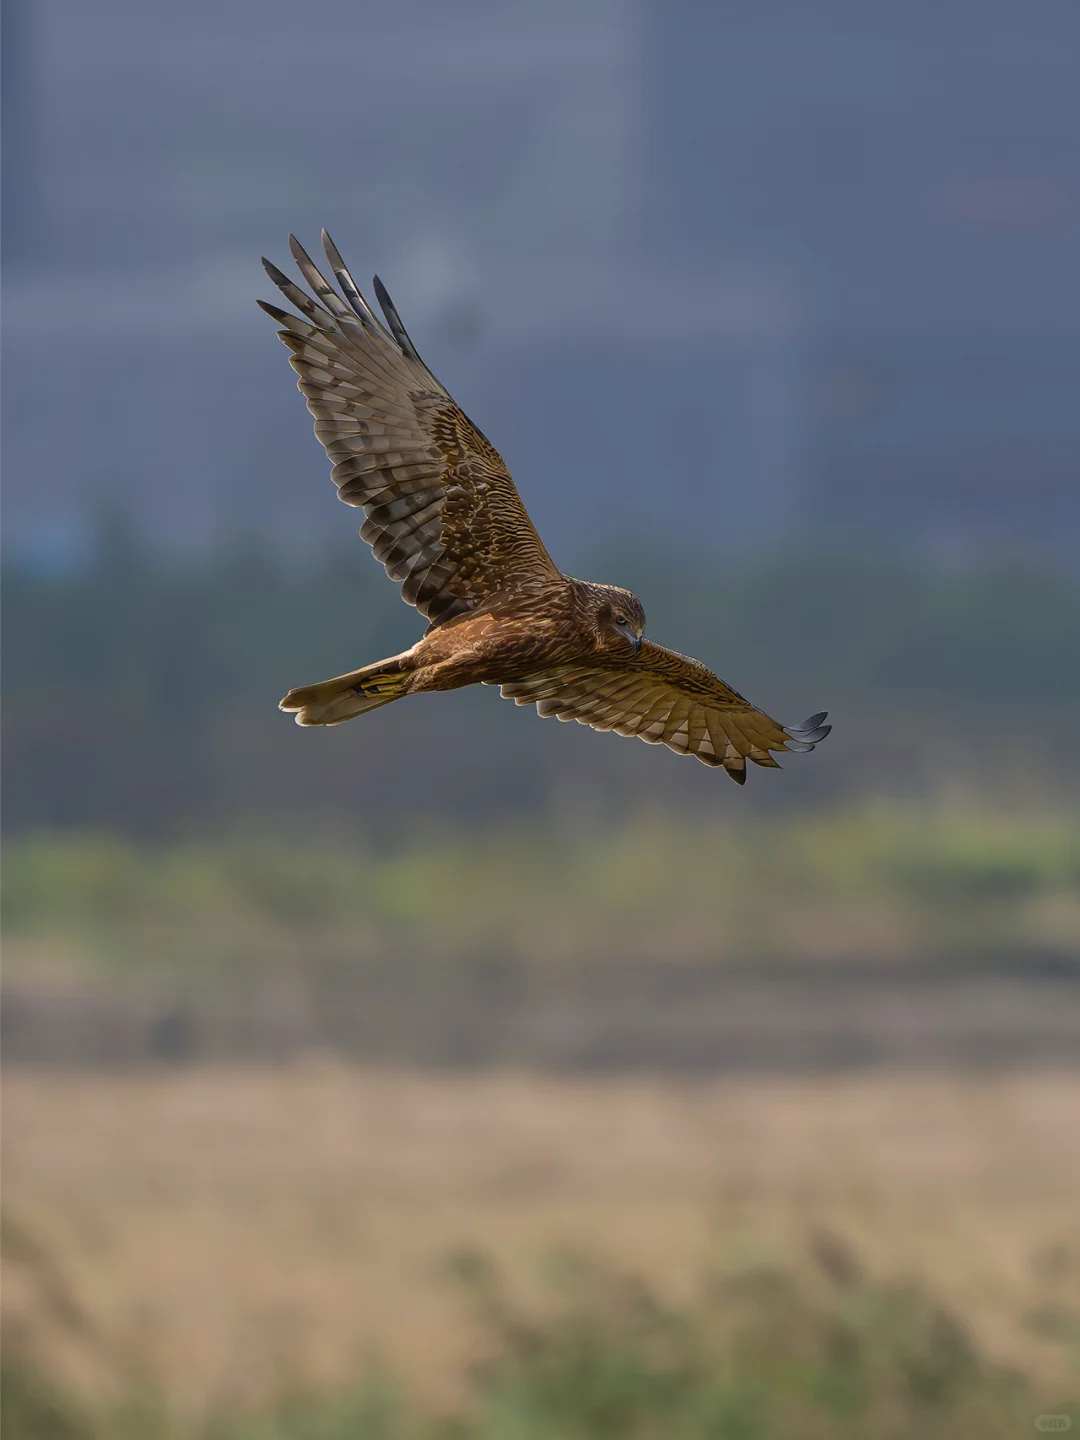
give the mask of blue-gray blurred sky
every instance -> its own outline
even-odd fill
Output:
[[[270,293],[257,257],[286,261],[289,230],[314,246],[325,223],[359,278],[379,269],[427,361],[503,451],[558,558],[633,543],[648,533],[721,552],[777,544],[898,544],[934,554],[1076,554],[1080,537],[1080,10],[1075,1],[867,4],[854,0],[745,5],[644,0],[557,0],[511,5],[443,0],[297,5],[275,0],[193,0],[172,7],[125,0],[5,0],[5,492],[9,544],[46,557],[78,552],[89,514],[106,499],[128,498],[139,524],[168,545],[195,549],[251,525],[277,542],[309,548],[356,525],[337,504],[284,355],[253,298]]]

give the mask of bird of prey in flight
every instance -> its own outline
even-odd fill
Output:
[[[776,768],[771,751],[810,751],[831,729],[822,711],[795,728],[782,727],[698,662],[644,638],[645,614],[640,600],[625,588],[577,580],[559,572],[525,510],[505,462],[422,362],[379,278],[372,283],[386,323],[375,317],[325,230],[322,244],[340,290],[335,290],[292,236],[290,250],[315,300],[266,259],[266,272],[299,314],[258,302],[276,322],[328,458],[341,500],[367,513],[360,534],[409,602],[430,622],[422,638],[409,650],[339,677],[290,691],[280,703],[302,726],[334,725],[418,692],[454,689],[476,683],[496,685],[519,705],[536,704],[539,713],[656,743],[724,769],[737,784],[745,781],[747,761]]]

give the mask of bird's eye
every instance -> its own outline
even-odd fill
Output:
[[[627,617],[621,613],[616,613],[614,620],[615,625],[625,625],[629,623]]]

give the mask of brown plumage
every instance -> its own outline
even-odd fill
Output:
[[[502,695],[550,715],[658,743],[726,770],[739,784],[745,780],[745,761],[776,767],[770,751],[809,750],[830,731],[823,712],[788,730],[754,707],[699,662],[643,639],[645,616],[639,600],[626,589],[575,580],[560,573],[533,527],[503,459],[424,365],[378,277],[373,284],[387,324],[376,319],[324,230],[323,243],[340,295],[291,236],[290,248],[315,301],[266,259],[266,272],[301,315],[258,302],[277,322],[328,457],[340,499],[367,512],[360,534],[430,626],[411,650],[323,683],[290,691],[280,705],[302,725],[332,725],[419,691],[452,689],[476,683],[500,685]]]

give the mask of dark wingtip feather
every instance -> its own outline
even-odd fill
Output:
[[[746,772],[745,768],[738,769],[726,768],[726,772],[730,779],[740,786],[745,784],[746,780]]]
[[[786,734],[801,736],[820,727],[827,718],[828,711],[821,711],[809,717],[796,726],[784,727]]]
[[[290,250],[299,268],[304,279],[314,294],[336,321],[346,319],[352,324],[352,313],[349,306],[341,298],[319,270],[295,236],[290,235],[289,240]]]
[[[816,744],[826,737],[831,730],[831,726],[827,725],[820,725],[813,729],[797,731],[797,737],[805,743]]]
[[[264,256],[261,260],[262,265],[267,274],[274,284],[280,288],[291,284],[292,283],[286,275],[270,260]]]
[[[396,310],[385,286],[379,276],[375,274],[372,281],[373,287],[380,304],[389,319],[391,312],[396,315]]]
[[[376,274],[373,278],[373,286],[377,298],[391,332],[405,356],[421,364],[422,362],[406,331],[390,296],[379,277]]]
[[[818,728],[827,718],[828,711],[821,711],[807,718],[798,726],[792,728],[801,731],[807,731]]]
[[[324,252],[348,304],[364,326],[381,336],[388,336],[385,328],[378,320],[350,273],[338,249],[326,229],[322,228],[321,237]]]
[[[255,300],[258,307],[276,321],[280,323],[288,320],[289,317],[287,312],[272,304],[261,300]]]
[[[356,294],[361,295],[356,287],[340,253],[327,230],[323,228],[321,232],[321,239],[324,251],[332,269],[339,278],[344,277],[348,283],[347,292],[348,299],[348,288],[352,289]],[[360,296],[364,311],[370,313],[369,308]]]
[[[799,727],[784,727],[784,734],[789,737],[786,748],[793,751],[804,752],[810,751],[831,732],[832,726],[828,724],[823,724],[828,712],[822,711],[807,718]]]
[[[330,318],[330,312],[314,300],[296,285],[289,277],[270,261],[264,257],[262,262],[267,274],[274,284],[296,308],[318,328],[326,330]]]

